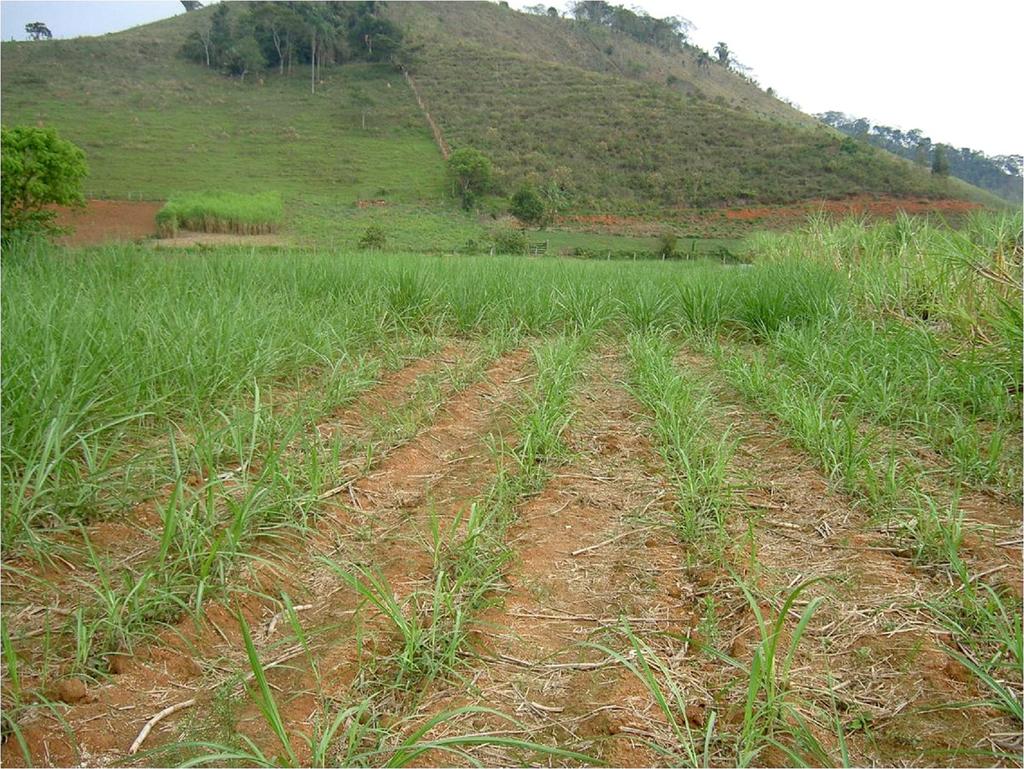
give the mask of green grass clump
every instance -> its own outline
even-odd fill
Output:
[[[632,336],[629,343],[629,355],[631,363],[631,389],[634,395],[652,414],[657,443],[675,483],[677,523],[680,538],[697,545],[707,538],[714,540],[723,537],[730,492],[726,474],[735,443],[729,434],[717,431],[710,421],[711,397],[706,387],[681,374],[673,364],[674,347],[662,336]]]
[[[227,192],[206,193],[186,193],[173,196],[157,214],[158,234],[162,237],[173,237],[181,230],[197,232],[249,235],[277,232],[284,218],[281,194],[273,192],[246,194]]]

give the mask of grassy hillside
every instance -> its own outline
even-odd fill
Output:
[[[771,203],[866,193],[941,196],[946,187],[918,169],[877,150],[843,142],[830,131],[804,128],[754,117],[750,113],[694,97],[684,97],[665,87],[604,75],[464,43],[435,48],[414,67],[415,79],[451,145],[480,147],[496,161],[510,187],[531,176],[567,176],[581,208],[689,206],[752,201]]]
[[[664,86],[671,83],[670,90],[681,94],[698,96],[739,107],[751,113],[797,124],[814,125],[817,121],[719,65],[701,69],[697,63],[697,48],[672,53],[639,42],[629,36],[608,28],[580,23],[567,19],[521,13],[494,3],[442,2],[419,3],[403,2],[388,5],[387,13],[407,29],[413,41],[430,48],[457,40],[485,46],[490,50],[519,54],[535,61],[567,65],[606,75]]]
[[[438,197],[444,167],[410,91],[390,66],[359,64],[327,69],[315,98],[309,92],[309,81],[298,73],[290,78],[271,74],[241,82],[174,57],[182,23],[176,18],[126,33],[96,38],[3,45],[4,122],[53,124],[85,150],[90,162],[89,194],[121,195],[128,191],[161,198],[175,191],[212,187],[242,191],[267,183],[283,191],[345,199],[391,195],[404,202]]]
[[[386,6],[416,50],[410,67],[433,114],[452,146],[476,145],[492,156],[500,169],[505,194],[524,179],[562,177],[573,192],[568,208],[583,211],[656,211],[675,206],[769,203],[858,194],[941,196],[964,191],[937,184],[929,175],[873,149],[845,148],[838,136],[717,65],[701,73],[687,49],[671,55],[606,29],[592,29],[567,20],[525,15],[492,3],[396,3]],[[64,41],[3,43],[2,85],[5,124],[50,124],[85,149],[91,170],[86,189],[90,196],[165,198],[176,193],[208,190],[281,192],[290,233],[329,243],[352,246],[368,223],[385,223],[395,248],[453,247],[483,236],[490,223],[456,211],[445,195],[444,163],[407,82],[391,66],[356,63],[325,67],[315,95],[309,93],[308,71],[299,65],[291,76],[269,71],[240,83],[176,55],[188,32],[209,23],[209,8],[115,34]],[[247,4],[231,3],[231,15],[237,19]],[[357,201],[385,201],[365,209]]]

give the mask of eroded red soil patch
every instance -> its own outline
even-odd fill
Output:
[[[924,199],[875,198],[864,195],[843,200],[823,200],[783,206],[770,206],[724,209],[726,219],[739,220],[804,219],[809,215],[822,212],[840,217],[853,215],[880,218],[891,218],[901,213],[912,215],[937,214],[950,215],[961,215],[980,208],[979,204],[957,199]]]
[[[979,204],[957,199],[940,199],[857,196],[841,200],[812,200],[786,205],[718,208],[712,209],[680,208],[659,217],[606,214],[587,214],[556,217],[555,224],[560,228],[587,232],[645,237],[658,236],[667,226],[674,227],[687,237],[724,238],[740,237],[756,230],[791,229],[800,225],[811,215],[822,213],[831,217],[860,216],[877,219],[893,218],[902,212],[917,215],[932,214],[954,219],[981,208]]]
[[[84,208],[59,208],[56,222],[59,226],[72,228],[72,232],[58,240],[61,244],[76,246],[97,245],[110,242],[142,240],[156,235],[156,214],[164,204],[159,201],[88,200]]]

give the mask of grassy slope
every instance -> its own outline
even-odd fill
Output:
[[[840,141],[830,132],[755,118],[746,112],[675,93],[665,87],[607,76],[463,43],[436,49],[415,66],[415,77],[452,147],[477,146],[492,156],[512,186],[532,174],[547,175],[562,167],[585,207],[601,209],[651,205],[695,205],[749,201],[779,203],[811,198],[833,198],[862,193],[941,196],[945,191],[930,175],[874,149],[852,146],[853,153],[844,152]]]
[[[91,196],[164,198],[175,192],[215,189],[233,191],[274,190],[282,192],[292,232],[326,243],[352,247],[368,223],[383,222],[396,248],[450,247],[484,236],[484,228],[475,218],[456,212],[443,199],[443,163],[405,81],[389,67],[355,64],[326,69],[316,97],[311,95],[305,69],[283,78],[273,73],[241,83],[176,58],[182,39],[211,12],[207,9],[99,38],[2,45],[2,86],[5,123],[50,123],[86,150],[92,172],[86,188]],[[527,16],[484,2],[454,7],[444,4],[394,4],[388,8],[425,47],[416,71],[436,115],[455,144],[476,144],[490,151],[513,184],[528,172],[567,167],[585,207],[617,210],[691,202],[751,199],[769,201],[870,191],[936,194],[930,180],[876,154],[851,161],[836,154],[836,140],[827,132],[792,128],[806,117],[718,67],[702,76],[684,53],[675,58],[610,32],[587,32],[566,21]],[[387,208],[358,209],[356,199],[385,198]],[[672,88],[662,85],[666,71],[677,75],[681,82]],[[697,80],[705,97],[683,96]],[[742,104],[770,119],[721,104]],[[603,53],[607,37],[616,53]]]

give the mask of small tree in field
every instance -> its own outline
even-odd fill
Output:
[[[493,168],[490,160],[481,152],[472,148],[461,148],[451,153],[447,162],[447,169],[454,193],[460,197],[464,208],[471,208],[479,195],[489,190],[493,175]]]
[[[87,173],[84,152],[72,143],[59,138],[54,128],[21,127],[0,128],[0,182],[2,198],[2,231],[5,238],[13,232],[41,232],[51,234],[60,231],[53,224],[56,213],[47,207],[51,205],[83,205],[82,182]]]
[[[548,211],[543,199],[536,189],[531,186],[526,186],[519,189],[512,197],[510,212],[518,219],[525,224],[537,226],[541,226],[547,221]]]

